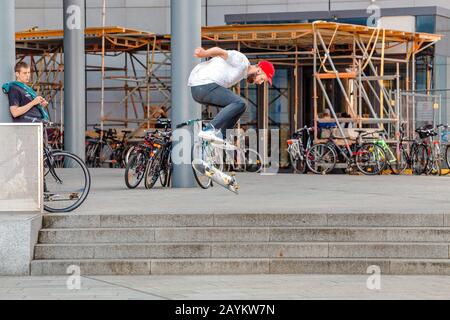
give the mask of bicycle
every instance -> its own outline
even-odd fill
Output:
[[[409,156],[406,150],[404,147],[402,138],[401,138],[398,149],[393,150],[386,140],[387,133],[383,130],[376,131],[370,132],[362,135],[362,138],[366,140],[372,140],[374,144],[380,147],[384,151],[386,158],[386,166],[383,170],[388,167],[394,175],[399,175],[407,169]]]
[[[171,126],[171,119],[161,118],[156,120],[156,125],[160,127],[162,127],[154,130],[148,131],[146,132],[149,132],[153,134],[160,132],[168,132]],[[125,167],[127,167],[130,157],[130,156],[134,151],[135,148],[139,148],[139,145],[129,145],[126,149],[125,147],[124,155],[124,159]],[[164,128],[164,131],[159,130]]]
[[[447,169],[450,169],[450,142],[449,138],[450,132],[448,129],[449,129],[449,125],[442,125],[442,129],[443,128],[446,130],[442,130],[440,134],[440,138],[441,144],[445,146],[445,157],[443,154],[443,157],[445,160],[447,167]],[[447,176],[450,172],[447,172],[446,174]]]
[[[389,146],[384,138],[386,135],[386,131],[377,131],[383,136],[378,140],[374,142],[382,147],[385,152],[387,159],[387,164],[390,168],[392,173],[396,175],[402,174],[409,168],[411,169],[413,174],[419,175],[422,174],[423,160],[423,152],[422,143],[415,139],[406,139],[405,135],[406,129],[406,125],[404,122],[400,127],[398,148],[397,146],[394,151],[391,146]]]
[[[68,152],[60,150],[54,150],[44,142],[44,210],[51,213],[66,213],[74,211],[82,205],[86,199],[90,191],[91,183],[91,177],[89,171],[83,161],[77,156]],[[53,126],[52,122],[34,118],[24,117],[33,122],[41,122],[45,128]]]
[[[334,170],[338,162],[342,163],[346,163],[346,168],[348,173],[355,165],[361,173],[368,175],[379,175],[386,166],[386,156],[383,149],[373,143],[363,143],[362,139],[363,135],[367,133],[365,130],[354,130],[359,134],[352,146],[347,144],[341,147],[335,140],[342,139],[351,139],[349,138],[339,138],[334,135],[333,128],[325,128],[330,131],[330,135],[326,143],[322,143],[314,145],[307,151],[306,160],[309,170],[316,174],[327,174]]]
[[[439,136],[438,130],[441,128],[448,128],[448,126],[442,124],[435,127],[431,125],[424,126],[417,129],[416,132],[422,140],[422,142],[419,146],[419,150],[420,154],[422,167],[421,168],[420,174],[424,173],[428,175],[432,174],[435,175],[442,175],[442,163],[444,160],[441,151],[441,140],[436,138]],[[447,149],[449,148],[447,145]]]
[[[245,139],[242,139],[238,144],[239,135],[232,135],[230,140],[236,141],[236,148],[232,148],[232,150],[225,150],[226,167],[225,167],[224,171],[229,172],[239,172],[260,173],[262,170],[262,166],[263,160],[259,153],[255,150],[251,148],[248,148]]]
[[[154,155],[153,151],[154,147],[154,138],[158,131],[146,131],[145,134],[144,141],[141,145],[133,146],[133,149],[127,155],[128,159],[125,172],[125,180],[126,186],[130,189],[134,189],[138,187],[144,178],[146,173],[147,165],[148,162]]]
[[[312,147],[313,142],[312,133],[314,129],[306,126],[299,130],[294,133],[293,138],[287,141],[288,147],[287,151],[289,155],[290,162],[292,166],[295,173],[303,174],[307,172],[306,156],[307,150]],[[305,145],[303,141],[307,141]]]
[[[117,137],[113,136],[111,140],[110,145],[111,146],[113,151],[110,159],[111,161],[110,167],[113,168],[125,168],[126,166],[126,153],[128,152],[128,148],[127,143],[128,139],[127,135],[134,131],[130,129],[123,129],[119,131],[123,134],[123,135],[121,140],[117,139]]]
[[[113,163],[112,161],[113,149],[111,143],[114,139],[117,134],[115,129],[102,130],[96,127],[94,127],[95,132],[100,136],[97,138],[86,138],[86,163],[89,167],[94,168],[100,168],[104,164],[109,162],[111,167]]]
[[[163,187],[167,187],[170,186],[171,179],[172,173],[172,166],[171,155],[172,149],[171,132],[161,132],[161,138],[155,138],[153,144],[153,149],[150,160],[148,161],[146,170],[145,175],[145,185],[146,189],[152,189],[155,185],[159,178]]]
[[[195,179],[200,187],[203,189],[207,189],[213,186],[213,181],[217,183],[232,192],[238,194],[239,185],[234,174],[228,175],[223,172],[224,165],[223,162],[223,154],[224,150],[229,151],[235,151],[238,149],[229,143],[219,144],[200,139],[199,141],[195,141],[191,150],[191,163]],[[196,129],[200,129],[202,125],[202,119],[193,119],[180,124],[175,128],[179,129],[188,126],[193,128],[194,137],[195,135]],[[194,126],[198,126],[195,129]]]

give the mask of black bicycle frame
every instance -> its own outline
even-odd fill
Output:
[[[47,163],[49,171],[58,183],[61,184],[63,183],[61,179],[59,178],[54,169],[54,161],[53,156],[52,156],[50,151],[46,148],[44,148],[44,154],[47,160]],[[45,177],[44,178],[45,180]]]

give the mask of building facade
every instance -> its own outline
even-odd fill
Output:
[[[323,0],[202,0],[202,25],[247,24],[263,23],[268,24],[309,22],[320,20],[364,25],[374,23],[373,17],[381,17],[383,27],[400,30],[443,34],[444,38],[436,47],[419,56],[417,60],[416,91],[442,96],[441,115],[442,122],[450,123],[450,111],[446,111],[450,104],[450,5],[449,0],[411,1],[398,2],[386,0],[371,1]],[[170,34],[170,0],[107,0],[106,25],[118,25],[161,34]],[[280,129],[282,142],[292,134],[294,121],[292,109],[293,101],[291,87],[293,76],[293,68],[278,68],[275,83],[275,87],[269,91],[270,101],[269,110],[270,128]],[[62,29],[62,0],[16,0],[16,30],[25,30],[35,27],[42,29]],[[311,125],[313,116],[311,110],[312,90],[312,77],[307,75],[313,71],[301,66],[300,71],[304,76],[300,82],[301,103],[300,116],[296,121],[299,126]],[[243,125],[257,128],[262,120],[260,104],[262,97],[262,88],[250,87],[248,91],[249,107],[243,118]],[[100,26],[102,19],[102,0],[86,0],[87,27]],[[99,117],[100,93],[90,91],[87,96],[87,123],[92,126],[100,121]],[[106,106],[112,107],[122,98],[121,93],[106,92]],[[101,81],[97,75],[90,73],[87,77],[87,86],[93,86]],[[170,76],[170,68],[162,68],[158,71],[164,76]],[[99,61],[91,57],[87,64],[99,66]],[[155,104],[164,97],[153,95],[152,99]],[[112,59],[108,63],[113,66],[117,62]],[[119,110],[118,115],[123,112]]]
[[[405,8],[431,6],[435,6],[450,10],[450,2],[446,0],[416,0],[412,1],[370,0],[314,0],[202,0],[203,6],[203,24],[214,25],[221,25],[225,23],[225,16],[232,14],[269,13],[316,12],[325,12],[337,10],[365,10],[375,4],[381,8]],[[107,18],[107,25],[123,25],[127,27],[141,29],[161,33],[170,33],[170,0],[107,0],[108,11]],[[16,4],[16,30],[22,30],[37,26],[42,29],[62,29],[62,0],[15,0]],[[87,26],[97,26],[101,25],[102,0],[86,0],[87,12]]]

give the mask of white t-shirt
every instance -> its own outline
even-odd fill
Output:
[[[233,51],[228,51],[228,59],[226,60],[220,57],[215,57],[196,66],[191,73],[188,84],[191,87],[215,83],[226,88],[230,88],[242,80],[247,78],[247,74],[250,63],[247,57],[243,54],[237,51],[231,50]]]

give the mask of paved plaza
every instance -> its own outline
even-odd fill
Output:
[[[365,176],[331,175],[324,176],[310,175],[279,174],[275,175],[241,174],[237,175],[241,188],[238,196],[218,186],[206,191],[199,188],[185,189],[165,189],[158,186],[151,190],[146,190],[142,184],[137,190],[127,190],[124,180],[124,170],[104,169],[93,169],[92,174],[92,189],[87,201],[75,214],[124,214],[179,213],[185,214],[214,213],[234,213],[238,214],[253,213],[413,213],[450,213],[450,176],[437,177],[417,176]]]
[[[368,290],[366,283],[368,276],[281,275],[247,276],[231,275],[233,276],[157,276],[145,277],[139,276],[129,277],[95,277],[81,278],[81,290],[68,290],[66,284],[68,277],[23,277],[19,278],[11,277],[0,277],[0,300],[9,299],[25,300],[29,299],[46,300],[70,299],[145,300],[279,300],[340,299],[351,300],[362,299],[367,300],[390,299],[450,299],[450,277],[410,276],[386,276],[381,278],[381,290]]]

